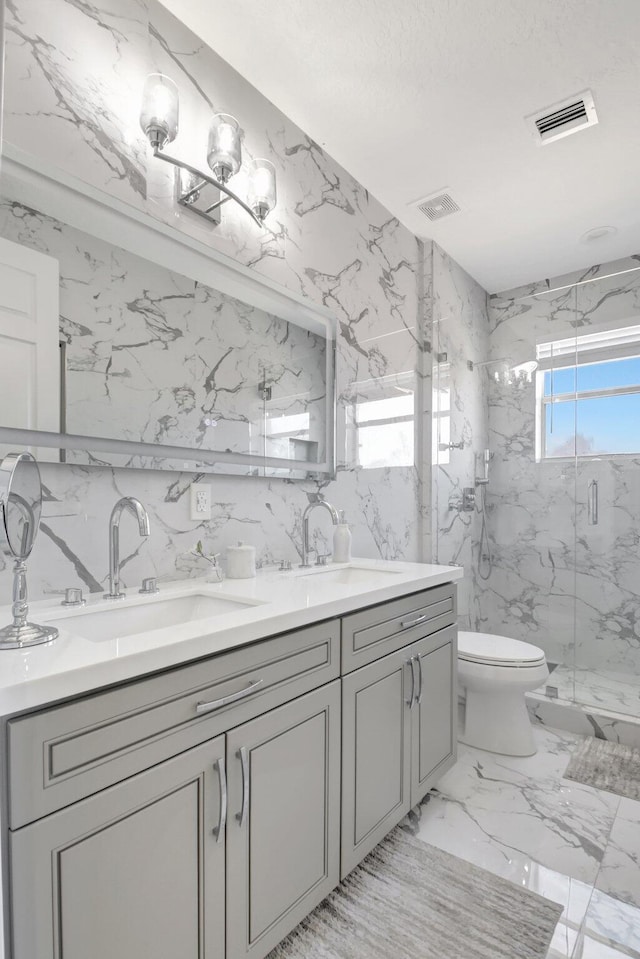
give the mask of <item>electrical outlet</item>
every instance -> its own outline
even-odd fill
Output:
[[[211,517],[211,487],[207,484],[192,484],[190,490],[191,520],[198,521],[209,520]]]

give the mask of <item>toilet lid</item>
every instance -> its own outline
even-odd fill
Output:
[[[458,658],[468,661],[488,664],[507,665],[540,665],[545,663],[545,654],[543,650],[533,645],[507,637],[484,633],[460,631],[458,635]]]

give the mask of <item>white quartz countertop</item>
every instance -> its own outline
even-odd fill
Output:
[[[121,612],[140,604],[196,594],[233,599],[249,604],[212,617],[125,636],[100,639],[77,635],[82,612],[103,610],[108,602],[100,596],[91,597],[83,610],[64,610],[59,600],[31,603],[29,620],[40,624],[54,619],[61,632],[55,642],[22,650],[0,650],[0,715],[4,716],[59,700],[235,648],[270,636],[458,579],[464,574],[460,567],[353,559],[348,565],[332,564],[331,571],[357,567],[364,582],[350,583],[324,582],[321,574],[299,571],[260,571],[255,579],[229,580],[214,584],[203,578],[163,584],[156,600],[138,596],[137,590],[129,590],[127,599],[116,604]],[[366,570],[394,573],[374,584],[366,582]],[[11,621],[11,606],[0,607],[0,626]]]

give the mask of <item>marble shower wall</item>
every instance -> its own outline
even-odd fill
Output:
[[[427,255],[433,287],[432,307],[433,331],[433,398],[432,402],[433,458],[432,483],[434,562],[464,565],[465,577],[459,588],[459,623],[464,628],[476,629],[479,625],[478,597],[487,568],[486,549],[481,540],[484,507],[482,489],[478,487],[475,508],[469,512],[461,510],[464,487],[475,489],[475,478],[481,475],[483,450],[488,447],[488,401],[486,368],[478,365],[487,360],[489,343],[488,305],[486,292],[436,244],[430,244]]]
[[[541,645],[552,661],[609,672],[640,676],[640,455],[588,457],[536,461],[536,392],[534,380],[506,387],[489,377],[489,423],[492,457],[488,501],[493,564],[491,575],[479,594],[482,627]],[[490,298],[490,355],[493,360],[506,359],[511,364],[536,359],[536,344],[587,333],[616,329],[640,322],[640,259],[635,257]],[[591,527],[587,521],[587,485],[592,478],[599,482],[599,524]]]
[[[5,141],[57,169],[80,178],[101,191],[209,244],[265,277],[328,307],[337,317],[338,455],[338,479],[322,484],[329,499],[345,511],[353,527],[355,555],[413,560],[429,557],[429,486],[420,482],[416,466],[395,466],[392,458],[376,469],[359,468],[356,447],[346,456],[344,413],[360,386],[400,374],[414,384],[416,463],[424,463],[430,393],[428,378],[422,245],[323,150],[154,0],[105,0],[99,5],[71,0],[7,0]],[[187,551],[199,537],[210,550],[219,550],[241,538],[256,545],[261,559],[298,557],[301,549],[301,514],[317,484],[247,478],[211,477],[213,511],[211,522],[198,525],[188,518],[188,489],[195,475],[44,464],[42,472],[47,494],[41,536],[30,565],[31,594],[80,583],[97,592],[103,589],[107,571],[107,519],[114,501],[123,494],[138,496],[151,512],[152,538],[140,543],[133,524],[123,523],[124,582],[131,587],[153,572],[161,578],[190,575],[198,564]],[[216,231],[174,206],[164,166],[151,158],[138,124],[139,96],[145,76],[159,66],[180,85],[182,137],[171,147],[187,159],[203,162],[203,143],[190,142],[190,131],[202,132],[214,111],[233,111],[245,128],[244,157],[265,156],[275,162],[278,178],[278,206],[262,232],[231,204],[225,206],[222,225]],[[321,517],[314,534],[324,552],[332,532]],[[0,572],[0,596],[9,597],[9,576]]]

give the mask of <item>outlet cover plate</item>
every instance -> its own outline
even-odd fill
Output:
[[[211,519],[211,487],[207,484],[192,484],[190,488],[190,504],[191,520],[196,521],[205,521]]]

